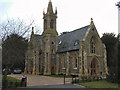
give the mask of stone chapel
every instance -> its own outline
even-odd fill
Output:
[[[92,18],[90,23],[91,24],[78,29],[58,35],[57,28],[56,30],[57,8],[54,13],[51,0],[48,4],[47,13],[43,12],[44,31],[43,31],[42,35],[35,34],[34,32],[34,28],[32,26],[32,31],[29,43],[27,53],[26,51],[25,64],[25,69],[24,73],[32,74],[34,75],[41,74],[46,75],[57,74],[76,75],[81,76],[79,77],[85,76],[87,77],[96,75],[100,76],[105,77],[108,72],[107,67],[106,48],[104,44],[102,42],[100,38],[94,23]]]

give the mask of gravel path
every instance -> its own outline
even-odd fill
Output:
[[[33,86],[44,85],[48,85],[59,84],[63,84],[64,82],[64,78],[58,78],[46,76],[34,75],[26,75],[27,77],[27,86]],[[21,80],[22,76],[22,74],[10,74],[12,75],[7,75],[15,78],[16,78]],[[72,79],[70,78],[66,78],[66,83],[70,83]]]

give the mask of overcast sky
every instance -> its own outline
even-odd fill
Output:
[[[118,10],[116,6],[114,5],[120,0],[50,0],[52,1],[53,9],[54,11],[56,6],[57,7],[58,13],[57,26],[57,30],[59,34],[62,32],[67,31],[71,31],[85,26],[90,24],[90,21],[92,17],[94,22],[94,23],[101,37],[103,33],[110,32],[108,33],[114,32],[116,35],[118,32]],[[36,25],[40,26],[40,29],[42,33],[43,27],[43,11],[45,8],[45,12],[46,12],[49,0],[0,0],[0,23],[4,22],[7,19],[11,18],[15,19],[19,17],[19,18],[24,20],[26,21],[32,19],[30,20],[35,20]]]

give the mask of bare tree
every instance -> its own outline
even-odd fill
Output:
[[[32,25],[34,24],[34,20],[30,21],[30,23],[26,24],[22,19],[21,21],[18,17],[18,19],[14,20],[16,19],[12,19],[8,20],[0,25],[0,31],[1,29],[0,33],[1,31],[0,35],[0,39],[1,37],[3,42],[6,38],[8,36],[12,34],[18,34],[20,36],[25,37],[29,37],[27,36],[31,33],[29,33],[31,30]]]

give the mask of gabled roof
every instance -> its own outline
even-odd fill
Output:
[[[75,50],[79,49],[79,40],[83,40],[88,29],[89,25],[78,29],[71,32],[69,32],[65,34],[60,35],[58,38],[58,48],[57,52],[63,52]]]

